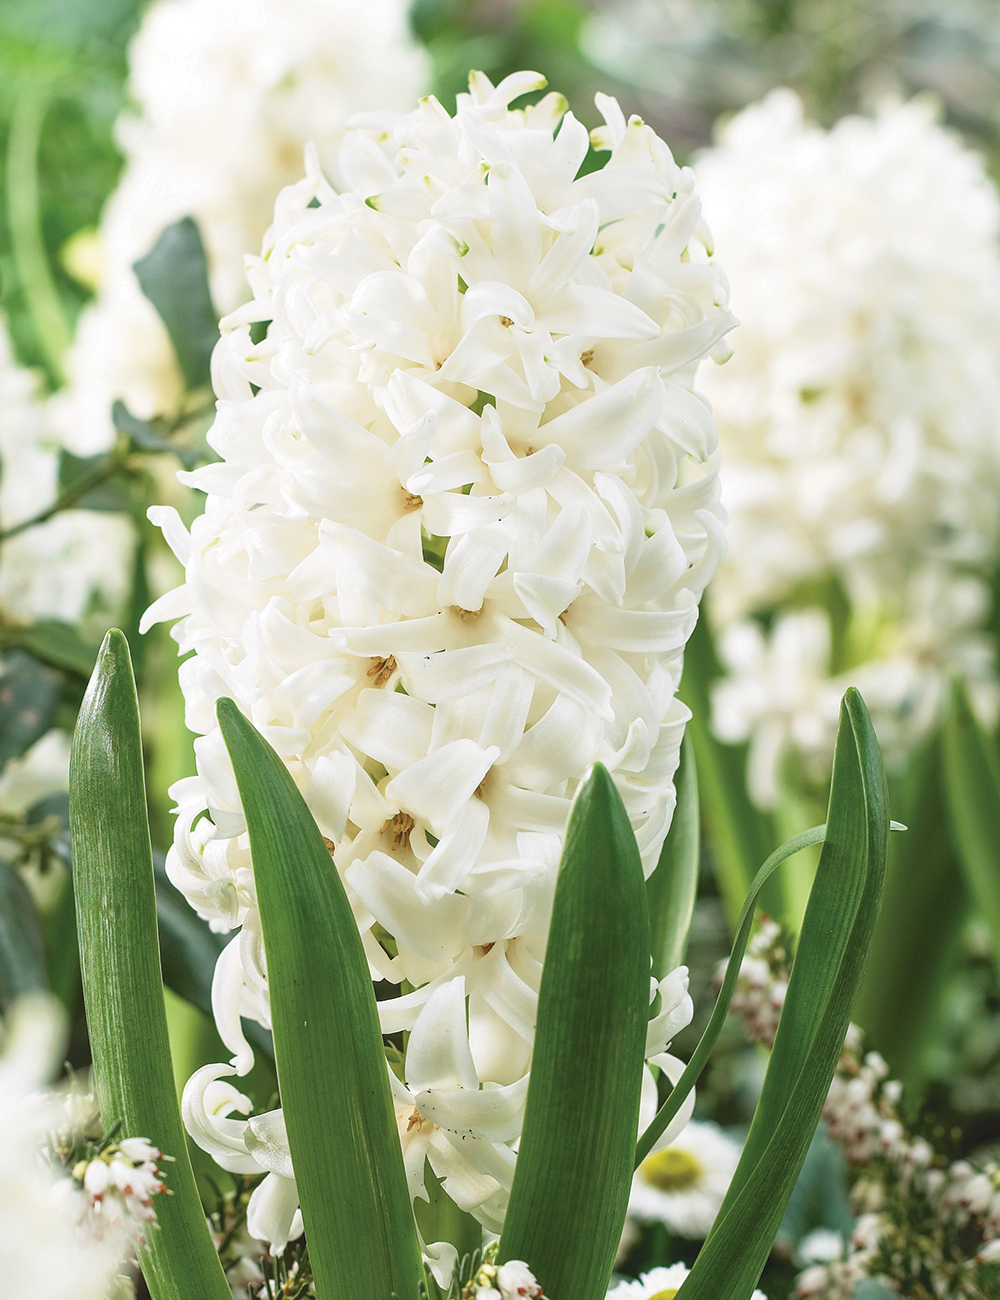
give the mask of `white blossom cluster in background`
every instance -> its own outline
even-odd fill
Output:
[[[0,1219],[0,1264],[7,1294],[46,1300],[107,1300],[110,1288],[155,1220],[150,1198],[164,1190],[156,1165],[161,1154],[139,1138],[107,1143],[88,1139],[83,1132],[93,1118],[93,1100],[71,1092],[61,1095],[41,1092],[56,1069],[64,1041],[64,1015],[54,998],[42,994],[24,997],[6,1013],[0,1057],[0,1201],[5,1209]]]
[[[945,1161],[926,1140],[909,1132],[899,1112],[902,1084],[888,1078],[888,1065],[877,1052],[863,1053],[863,1035],[851,1024],[823,1110],[828,1136],[841,1145],[853,1182],[850,1199],[857,1217],[849,1243],[823,1229],[804,1239],[798,1251],[808,1265],[797,1279],[796,1294],[806,1300],[851,1300],[860,1281],[871,1276],[903,1295],[918,1293],[958,1299],[982,1295],[982,1271],[1000,1266],[1000,1162]],[[751,1039],[771,1048],[788,980],[788,959],[779,927],[765,917],[743,960],[737,990],[729,1009],[742,1017]]]
[[[191,1134],[229,1170],[269,1173],[249,1208],[251,1232],[278,1245],[302,1229],[281,1112],[247,1118],[251,1103],[222,1077],[252,1066],[240,1015],[268,1023],[267,985],[244,819],[213,706],[231,695],[285,760],[326,838],[355,910],[373,978],[414,989],[378,1005],[384,1033],[409,1032],[404,1078],[391,1077],[411,1194],[422,1197],[425,1157],[455,1201],[497,1232],[511,1185],[555,874],[573,792],[596,759],[612,772],[636,832],[646,872],[654,867],[675,806],[673,779],[687,711],[674,697],[699,598],[723,551],[714,423],[692,386],[698,363],[731,329],[723,279],[710,261],[692,178],[651,130],[599,95],[605,123],[593,140],[611,155],[604,169],[577,179],[589,136],[556,93],[520,112],[509,101],[545,83],[527,72],[496,86],[475,73],[452,119],[432,97],[407,116],[381,112],[354,117],[335,162],[339,193],[309,151],[307,177],[281,194],[261,258],[249,261],[253,300],[226,319],[214,363],[219,409],[209,440],[222,460],[181,477],[208,498],[189,534],[171,509],[152,512],[186,570],[186,584],[159,600],[145,620],[181,618],[174,634],[189,657],[180,669],[200,774],[173,787],[179,814],[167,871],[198,912],[221,931],[239,929],[217,965],[214,1000],[218,1028],[236,1063],[206,1067],[189,1081],[183,1107]],[[692,1011],[683,969],[661,981],[647,1052],[670,1074],[680,1067],[663,1049]],[[643,1114],[655,1108],[655,1083],[647,1070]],[[252,323],[270,322],[263,342],[251,342]]]
[[[873,118],[847,117],[827,132],[805,120],[801,103],[791,91],[777,91],[733,118],[697,164],[699,185],[740,320],[732,363],[705,377],[725,459],[722,495],[731,520],[729,553],[712,588],[711,611],[727,676],[714,698],[715,726],[720,739],[751,742],[750,785],[763,807],[776,803],[782,757],[789,754],[823,779],[828,774],[840,697],[849,683],[862,689],[890,763],[905,754],[937,721],[948,674],[961,674],[986,715],[997,706],[993,646],[981,629],[991,601],[983,575],[998,553],[1000,471],[1000,204],[980,159],[936,123],[928,102],[887,105]],[[747,618],[756,612],[778,611],[768,633]],[[848,608],[827,596],[836,583]]]
[[[130,550],[133,534],[131,522],[120,514],[71,508],[0,543],[0,618],[23,623],[54,618],[77,624],[118,610],[128,591]],[[61,440],[55,428],[51,402],[40,394],[37,374],[18,365],[4,321],[0,317],[0,531],[8,530],[46,510],[57,499]]]
[[[427,59],[409,35],[405,0],[159,0],[148,9],[129,50],[129,88],[136,107],[119,119],[117,140],[127,160],[119,186],[108,202],[100,226],[98,299],[81,315],[75,342],[65,360],[71,384],[57,402],[66,441],[82,454],[104,449],[112,442],[111,405],[118,398],[142,418],[175,408],[183,394],[183,383],[164,327],[140,288],[131,265],[150,251],[165,226],[189,214],[196,218],[206,245],[213,298],[220,311],[231,311],[245,296],[244,253],[257,247],[271,219],[275,193],[301,174],[303,145],[314,140],[324,167],[332,168],[347,117],[359,110],[408,106],[428,81]]]

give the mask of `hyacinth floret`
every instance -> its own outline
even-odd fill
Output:
[[[225,319],[213,362],[219,414],[208,438],[221,460],[180,477],[206,495],[205,511],[188,532],[170,508],[151,512],[186,569],[186,583],[152,607],[145,620],[176,619],[188,724],[196,734],[197,775],[173,786],[178,820],[167,872],[199,913],[219,931],[240,930],[220,956],[212,1000],[233,1064],[207,1067],[188,1084],[184,1111],[191,1133],[231,1170],[270,1174],[254,1195],[249,1222],[276,1242],[298,1228],[294,1179],[278,1113],[249,1118],[250,1103],[224,1076],[248,1071],[253,1060],[239,1017],[269,1022],[266,973],[245,822],[213,706],[230,695],[283,758],[319,825],[353,905],[373,977],[411,990],[378,1003],[383,1033],[410,1033],[405,1072],[393,1081],[412,1195],[423,1196],[425,1158],[455,1201],[498,1232],[512,1178],[556,868],[573,794],[596,759],[611,771],[637,835],[645,872],[653,870],[674,808],[673,776],[688,710],[674,697],[700,596],[724,551],[714,422],[692,385],[702,356],[726,356],[726,283],[713,265],[692,178],[650,128],[598,95],[605,123],[592,142],[610,155],[601,171],[579,175],[591,140],[557,93],[516,111],[509,102],[545,84],[529,71],[494,85],[475,72],[453,118],[430,96],[413,113],[354,117],[336,159],[337,190],[307,149],[305,179],[281,192],[261,256],[246,262],[253,300]],[[670,1068],[666,1042],[692,1014],[684,971],[653,985],[648,1055]]]

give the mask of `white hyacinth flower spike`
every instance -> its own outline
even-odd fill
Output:
[[[179,817],[167,872],[195,909],[219,931],[238,931],[220,958],[213,999],[218,1024],[240,1075],[253,1064],[240,1016],[269,1024],[267,982],[245,822],[214,710],[219,696],[231,696],[286,763],[327,841],[357,917],[373,979],[407,988],[378,1002],[382,1032],[410,1034],[403,1076],[392,1080],[412,1195],[422,1196],[425,1159],[454,1198],[494,1232],[501,1226],[515,1159],[555,877],[572,797],[596,760],[611,771],[637,836],[646,874],[654,869],[675,805],[673,779],[688,711],[676,698],[685,645],[724,547],[714,422],[693,386],[698,363],[732,328],[724,279],[712,264],[692,179],[651,129],[599,95],[606,123],[593,142],[611,155],[603,169],[579,176],[590,140],[558,94],[516,111],[509,102],[544,85],[537,73],[518,73],[495,87],[477,72],[452,118],[432,96],[411,113],[354,117],[336,159],[336,190],[307,150],[305,179],[282,192],[260,257],[247,260],[253,300],[224,320],[214,363],[219,412],[209,438],[220,460],[181,477],[206,495],[205,512],[188,531],[169,508],[151,512],[187,571],[185,584],[156,603],[145,620],[176,619],[188,724],[195,732],[198,775],[173,786]],[[234,1089],[214,1101],[194,1087],[187,1122],[203,1146],[231,1145],[239,1167],[262,1158],[246,1136],[260,1121],[227,1119],[224,1107],[248,1113]],[[670,1073],[666,1042],[691,1016],[684,974],[662,984],[647,1050]],[[271,1152],[267,1170],[289,1182],[290,1167]]]

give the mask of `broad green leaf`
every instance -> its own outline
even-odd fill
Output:
[[[714,872],[731,925],[735,928],[746,895],[759,865],[774,849],[780,840],[771,819],[751,802],[746,787],[747,746],[732,746],[717,741],[710,730],[712,681],[721,674],[704,614],[698,621],[687,646],[679,695],[693,712],[687,727],[696,760],[700,801]],[[770,884],[761,903],[773,916],[782,914],[781,895],[776,882]]]
[[[870,1044],[887,1059],[893,1077],[902,1080],[910,1096],[919,1096],[925,1049],[939,1029],[945,985],[958,954],[961,932],[969,907],[969,896],[949,821],[940,735],[934,737],[925,750],[911,759],[904,783],[892,790],[892,805],[910,829],[908,835],[892,837],[882,912],[873,939],[869,964],[854,1013]]]
[[[41,663],[33,656],[21,650],[13,650],[4,655],[0,680],[0,769],[9,760],[20,756],[51,727],[57,710],[64,680],[59,673]]]
[[[319,1300],[389,1300],[417,1300],[422,1264],[403,1166],[372,982],[360,937],[343,884],[316,825],[283,762],[229,699],[220,699],[217,713],[234,769],[247,822],[267,965],[276,1067],[292,1159]]]
[[[168,454],[175,456],[187,470],[194,468],[200,457],[197,451],[179,446],[166,437],[150,422],[133,415],[122,401],[116,400],[112,407],[112,418],[115,429],[129,437],[133,445],[137,450],[155,453]]]
[[[32,624],[9,625],[0,629],[0,644],[25,650],[42,663],[72,673],[89,680],[96,660],[96,648],[82,638],[76,628],[70,624],[56,620],[42,620]]]
[[[125,1135],[145,1137],[174,1159],[167,1176],[171,1195],[157,1198],[158,1230],[150,1233],[139,1260],[153,1300],[231,1300],[231,1294],[209,1232],[195,1184],[175,1092],[159,964],[153,872],[147,821],[138,707],[127,643],[120,631],[108,632],[79,715],[71,757],[70,808],[82,977],[93,1058],[96,1094],[106,1128],[120,1122]]]
[[[208,280],[207,262],[200,232],[194,219],[188,216],[165,228],[149,253],[133,265],[143,292],[157,310],[169,335],[188,390],[211,386],[210,358],[219,336],[218,316],[212,303]]]
[[[696,894],[700,857],[699,802],[693,743],[687,734],[682,744],[680,763],[675,778],[677,801],[669,832],[664,843],[657,866],[647,882],[653,974],[659,980],[683,962]]]
[[[160,856],[154,853],[154,876],[161,966],[164,985],[209,1017],[213,1017],[211,993],[216,961],[231,936],[217,934],[193,910],[167,877]],[[245,1035],[256,1050],[273,1059],[273,1046],[270,1033],[253,1020],[245,1019],[243,1025]]]
[[[995,746],[983,731],[971,709],[963,686],[956,681],[953,687],[950,713],[944,727],[944,768],[946,796],[954,841],[974,905],[989,927],[995,966],[1000,973],[1000,765]]]
[[[47,987],[44,939],[36,907],[18,871],[6,861],[0,860],[0,1014],[22,994]]]
[[[759,1103],[733,1180],[708,1239],[678,1295],[680,1300],[749,1300],[767,1258],[815,1132],[842,1047],[876,923],[885,874],[890,826],[885,775],[871,723],[860,695],[852,687],[843,698],[824,846],[804,920],[784,1006]]]
[[[539,998],[531,1074],[516,1171],[500,1246],[500,1260],[521,1259],[528,1263],[550,1300],[600,1300],[605,1294],[625,1218],[631,1180],[649,1002],[649,932],[644,881],[634,834],[612,779],[598,763],[574,802],[558,876]]]

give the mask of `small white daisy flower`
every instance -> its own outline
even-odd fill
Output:
[[[606,1300],[673,1300],[678,1290],[690,1271],[684,1263],[677,1263],[666,1267],[657,1267],[642,1275],[638,1279],[622,1281],[607,1293]],[[767,1300],[761,1291],[755,1290],[751,1300]]]
[[[648,1155],[634,1175],[629,1204],[629,1214],[641,1221],[662,1221],[672,1233],[688,1238],[699,1239],[706,1236],[718,1212],[738,1163],[741,1147],[713,1123],[690,1122],[669,1146]]]

